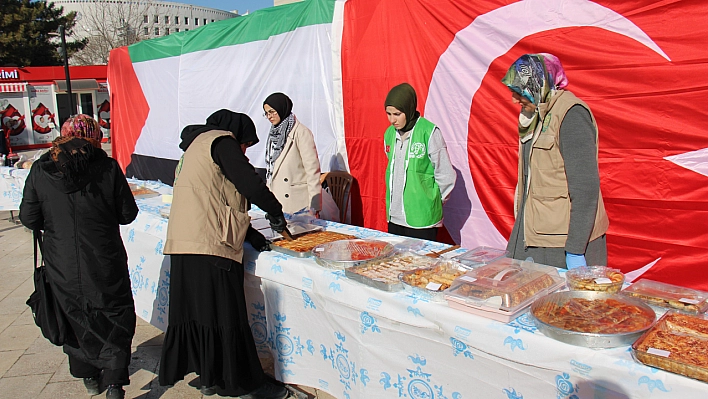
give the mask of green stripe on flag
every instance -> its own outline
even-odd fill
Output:
[[[245,16],[215,22],[191,31],[172,34],[164,37],[139,42],[128,47],[131,60],[135,63],[176,56],[188,53],[268,39],[269,37],[292,31],[298,28],[332,22],[334,11],[335,0],[305,0],[300,2],[259,10]]]

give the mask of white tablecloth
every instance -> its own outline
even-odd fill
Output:
[[[390,293],[374,289],[346,278],[342,272],[322,268],[309,258],[294,258],[275,252],[258,253],[247,246],[244,264],[246,271],[246,290],[253,334],[260,352],[274,356],[276,377],[285,382],[317,387],[339,398],[399,398],[422,399],[499,398],[555,398],[559,399],[602,398],[708,398],[708,385],[700,382],[642,365],[633,360],[628,347],[596,350],[565,344],[543,336],[525,314],[508,325],[448,308],[445,303],[432,303],[404,292]],[[137,314],[159,328],[165,330],[169,303],[169,258],[162,255],[168,220],[158,217],[162,203],[160,197],[138,201],[141,211],[135,222],[121,229],[129,255],[129,265]],[[393,237],[381,232],[335,223],[327,223],[327,229],[354,234],[360,237]],[[153,182],[150,187],[164,193],[169,193],[169,187]],[[445,244],[426,243],[425,251],[443,249]]]
[[[19,210],[20,201],[21,202],[25,179],[29,172],[29,170],[0,166],[0,210],[11,211]]]

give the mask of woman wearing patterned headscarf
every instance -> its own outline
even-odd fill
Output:
[[[502,81],[511,91],[513,102],[521,106],[518,127],[520,143],[518,177],[515,202],[515,222],[507,248],[512,257],[518,259],[534,258],[534,262],[568,268],[590,265],[607,265],[606,234],[609,223],[602,199],[598,167],[598,132],[595,119],[587,105],[565,88],[569,83],[558,58],[550,54],[526,54],[518,59],[509,69]]]
[[[138,209],[125,177],[118,164],[101,149],[100,142],[102,134],[98,123],[88,115],[78,115],[68,119],[61,128],[61,136],[53,141],[51,149],[34,163],[26,180],[20,210],[20,219],[25,226],[40,235],[43,229],[43,252],[47,275],[60,309],[69,323],[71,331],[62,349],[68,355],[70,372],[74,377],[82,378],[89,394],[99,395],[99,376],[107,388],[106,397],[110,399],[124,398],[122,386],[129,384],[128,366],[131,359],[131,343],[135,331],[136,319],[127,263],[127,255],[120,234],[119,225],[131,223],[137,215]]]
[[[388,162],[385,175],[386,187],[386,211],[389,233],[405,236],[430,240],[436,240],[438,226],[443,224],[443,204],[449,196],[454,186],[456,174],[452,167],[443,137],[437,126],[420,115],[417,109],[417,96],[412,86],[406,82],[392,88],[386,97],[384,106],[390,125],[384,133],[384,147]]]
[[[293,104],[289,97],[282,93],[273,93],[266,98],[263,104],[264,115],[272,125],[269,132],[265,155],[267,184],[282,204],[284,212],[293,213],[303,209],[310,210],[317,215],[321,209],[320,165],[313,134],[307,127],[300,122],[292,112]]]

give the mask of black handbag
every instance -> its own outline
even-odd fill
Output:
[[[38,268],[38,246],[41,254],[43,252],[42,245],[42,233],[39,229],[33,232],[34,240],[34,280],[35,290],[30,296],[26,303],[31,309],[35,323],[40,329],[44,337],[48,339],[52,344],[59,346],[63,345],[69,341],[70,337],[73,337],[73,332],[66,317],[57,303],[50,284],[47,280],[46,273],[46,267],[43,261],[43,253],[41,263]]]

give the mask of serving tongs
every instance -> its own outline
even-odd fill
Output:
[[[292,241],[294,240],[291,233],[287,227],[285,227],[285,229],[279,233],[284,239],[288,241]]]
[[[455,245],[450,247],[443,250],[437,252],[433,251],[425,255],[425,256],[435,258],[437,258],[444,254],[455,250],[460,248],[460,245]]]

